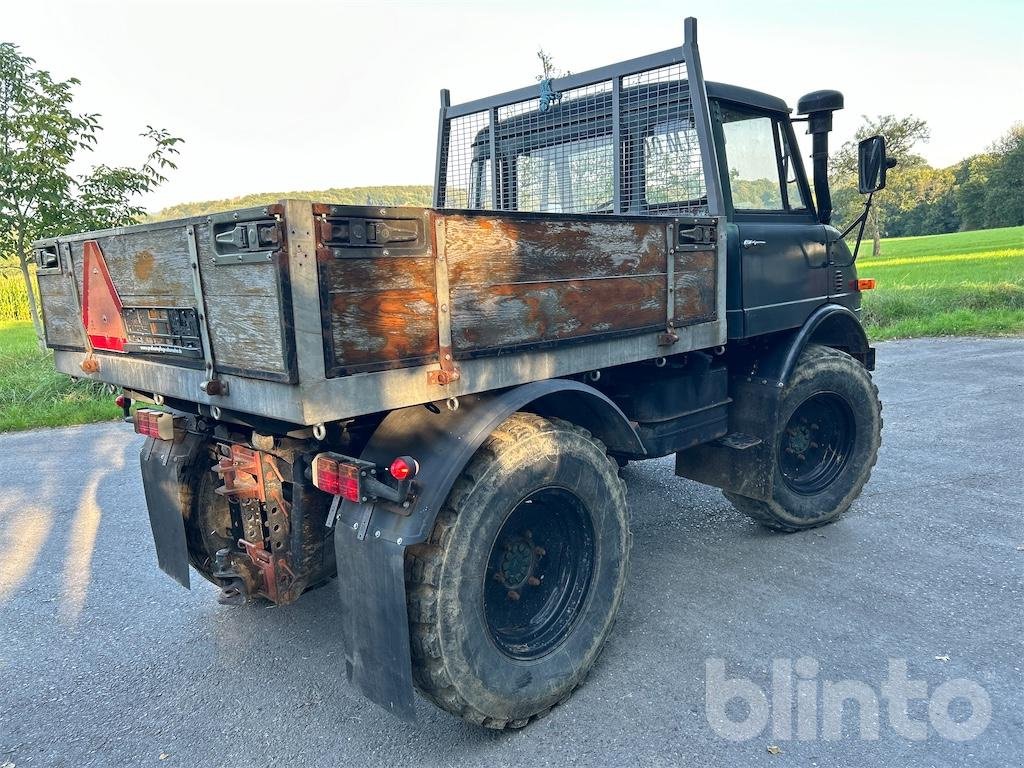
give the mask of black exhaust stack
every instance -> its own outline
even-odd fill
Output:
[[[832,203],[828,180],[828,135],[832,128],[832,112],[843,108],[844,102],[842,94],[834,90],[821,90],[807,94],[799,99],[797,110],[800,115],[807,115],[808,131],[812,136],[813,177],[819,221],[823,224],[830,224],[832,216]]]

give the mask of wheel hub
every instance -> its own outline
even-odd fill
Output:
[[[562,488],[546,488],[535,492],[519,503],[506,519],[493,543],[484,582],[483,607],[489,633],[496,646],[506,655],[519,660],[536,659],[557,646],[571,631],[589,592],[595,557],[594,532],[589,513],[576,495]]]
[[[533,545],[529,540],[531,532],[527,531],[523,536],[506,542],[504,551],[496,578],[510,590],[519,590],[526,586],[533,573],[538,558]]]
[[[854,445],[855,429],[852,409],[844,398],[835,393],[824,392],[813,395],[798,406],[791,416],[780,438],[779,467],[784,481],[793,491],[805,495],[813,495],[821,492],[836,479],[846,466]]]

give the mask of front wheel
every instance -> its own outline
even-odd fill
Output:
[[[765,501],[753,499],[729,492],[725,494],[737,509],[769,528],[784,531],[795,531],[818,526],[832,521],[847,510],[866,484],[876,460],[881,439],[882,417],[878,393],[868,371],[852,357],[836,349],[811,344],[802,353],[790,382],[783,391],[777,424],[769,433],[774,474],[772,499]]]
[[[408,548],[407,577],[414,678],[418,689],[435,704],[474,723],[493,728],[520,727],[569,696],[582,683],[610,634],[623,595],[629,561],[630,537],[624,485],[603,445],[586,431],[563,421],[518,412],[497,428],[478,451],[455,484],[427,543]]]

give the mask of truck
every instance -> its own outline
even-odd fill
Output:
[[[139,462],[158,567],[188,588],[193,572],[219,587],[222,603],[266,600],[283,606],[332,581],[337,585],[345,675],[367,698],[403,719],[415,718],[415,690],[442,709],[489,729],[520,728],[564,700],[581,684],[608,639],[625,593],[632,544],[622,467],[631,462],[674,455],[676,475],[720,488],[737,509],[774,531],[796,532],[831,522],[847,510],[867,482],[881,442],[881,405],[871,375],[876,357],[860,321],[861,293],[874,283],[858,276],[855,261],[871,199],[891,165],[881,136],[861,141],[858,158],[865,212],[842,231],[831,224],[827,137],[844,97],[835,90],[802,96],[795,116],[780,97],[704,80],[692,17],[679,47],[458,105],[442,90],[432,207],[337,205],[304,200],[53,238],[33,244],[47,341],[60,372],[120,387],[124,416],[145,439]],[[795,136],[801,122],[811,136],[813,193]],[[845,239],[859,226],[853,252]]]

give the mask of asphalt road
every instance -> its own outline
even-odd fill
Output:
[[[501,734],[477,729],[418,702],[419,724],[404,725],[365,702],[345,683],[334,588],[320,589],[287,608],[220,606],[205,581],[186,591],[157,571],[136,463],[140,439],[122,424],[0,435],[0,766],[467,765],[627,765],[1016,766],[1024,761],[1024,340],[960,339],[881,344],[876,376],[884,403],[885,429],[880,461],[863,496],[844,519],[824,529],[793,535],[768,534],[732,510],[718,491],[673,477],[670,458],[627,468],[634,522],[632,583],[614,635],[586,684],[569,701],[523,731]],[[848,711],[839,740],[826,739],[824,686],[840,680],[860,682],[862,692],[880,697],[891,659],[903,660],[934,708],[945,683],[961,677],[973,682],[974,703],[992,705],[988,727],[968,742],[951,741],[930,725],[926,700],[911,703],[908,714],[927,729],[921,742],[900,734],[887,700],[881,699],[877,735],[858,729],[857,710]],[[759,731],[757,694],[730,703],[725,716],[754,726],[747,740],[724,739],[708,719],[706,664],[720,658],[729,678],[744,677],[769,700],[776,693],[772,724]],[[799,661],[809,685],[788,729],[781,698],[787,686],[771,684],[772,659]],[[985,724],[961,696],[933,722]],[[802,711],[805,738],[795,738]]]

